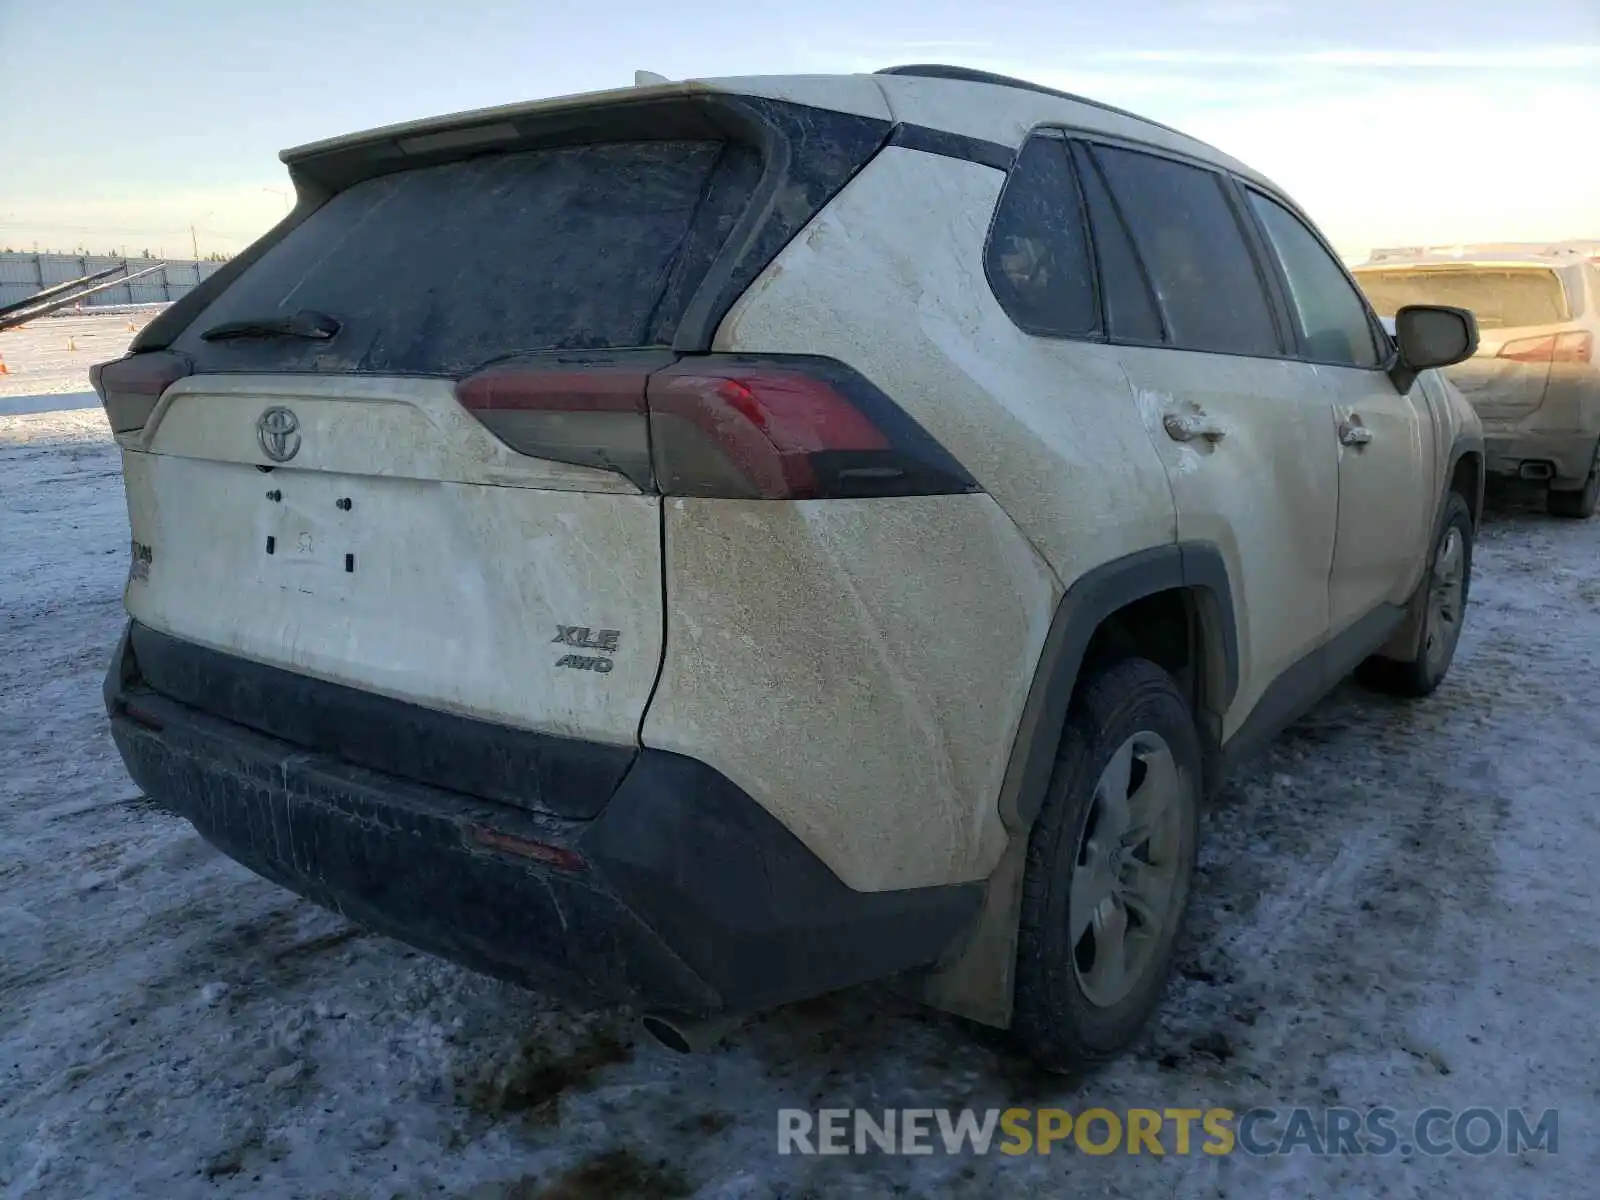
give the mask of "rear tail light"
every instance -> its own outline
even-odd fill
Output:
[[[1558,363],[1590,363],[1593,355],[1593,335],[1588,331],[1568,331],[1557,336],[1552,361]]]
[[[533,457],[617,471],[646,491],[651,487],[649,432],[645,403],[646,383],[652,370],[671,360],[669,356],[651,355],[640,360],[616,359],[529,357],[500,362],[462,380],[456,387],[457,401],[511,449]]]
[[[686,358],[671,365],[614,360],[588,364],[532,358],[502,363],[464,379],[456,389],[461,403],[511,448],[525,454],[617,470],[646,490],[681,496],[787,500],[941,494],[975,491],[977,484],[939,444],[867,379],[834,360],[806,357],[747,358],[715,355]]]
[[[1521,362],[1568,363],[1587,363],[1591,361],[1593,350],[1593,335],[1587,331],[1568,331],[1561,333],[1511,341],[1501,347],[1497,357]]]
[[[1500,348],[1497,357],[1510,360],[1529,363],[1550,361],[1554,351],[1555,341],[1554,334],[1541,337],[1522,339],[1507,342]]]
[[[656,482],[665,494],[781,499],[901,496],[973,491],[977,485],[953,458],[873,384],[840,363],[816,358],[744,359],[717,356],[687,359],[652,376],[648,390]]]
[[[143,429],[162,394],[174,383],[190,374],[193,366],[187,357],[170,350],[130,355],[110,362],[95,365],[90,368],[90,380],[104,407],[113,434]]]

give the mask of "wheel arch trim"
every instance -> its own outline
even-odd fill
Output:
[[[1381,656],[1404,660],[1417,654],[1422,632],[1422,611],[1434,549],[1441,534],[1458,467],[1468,455],[1476,458],[1474,494],[1465,496],[1475,538],[1483,516],[1487,475],[1484,438],[1472,430],[1458,432],[1451,445],[1439,485],[1417,584],[1404,606],[1404,617],[1390,637],[1377,651]]]
[[[1067,714],[1092,637],[1106,619],[1129,604],[1162,592],[1180,590],[1192,593],[1200,625],[1202,682],[1208,707],[1220,714],[1231,704],[1239,686],[1238,632],[1231,585],[1224,556],[1216,544],[1196,541],[1152,547],[1102,564],[1081,576],[1068,587],[1055,607],[1018,725],[999,796],[1000,816],[1013,836],[1026,832],[1043,805]]]
[[[1482,518],[1486,483],[1485,446],[1483,437],[1470,431],[1458,434],[1452,443],[1438,495],[1431,534],[1436,538],[1454,482],[1457,469],[1463,459],[1470,455],[1477,458],[1475,494],[1465,496],[1472,516],[1475,531]]]

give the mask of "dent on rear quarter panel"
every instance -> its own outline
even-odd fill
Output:
[[[1059,591],[1050,572],[988,496],[975,494],[918,498],[798,502],[670,500],[664,504],[669,633],[661,680],[643,726],[643,744],[694,756],[723,772],[786,825],[846,883],[857,890],[901,889],[985,878],[997,862],[1007,839],[995,803],[1025,695]]]

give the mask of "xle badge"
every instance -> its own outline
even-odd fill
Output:
[[[588,650],[600,651],[607,655],[616,653],[620,639],[620,631],[614,630],[592,631],[589,627],[558,625],[558,632],[551,642]],[[614,668],[612,658],[595,655],[566,654],[556,662],[556,667],[590,671],[603,674],[608,673]]]

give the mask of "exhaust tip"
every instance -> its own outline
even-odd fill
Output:
[[[689,1054],[693,1052],[693,1047],[685,1034],[672,1018],[658,1014],[647,1014],[641,1018],[641,1024],[645,1031],[667,1048],[681,1054]]]
[[[741,1011],[737,1012],[717,1012],[707,1016],[695,1016],[666,1012],[645,1013],[640,1019],[642,1028],[663,1046],[677,1053],[688,1054],[710,1050],[749,1019],[751,1013]]]

